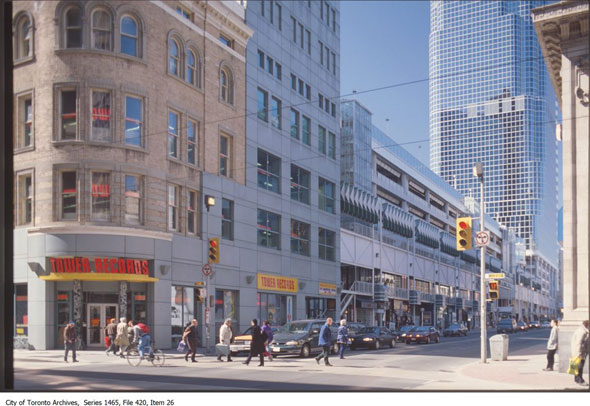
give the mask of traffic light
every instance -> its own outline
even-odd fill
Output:
[[[495,281],[489,281],[488,285],[489,297],[492,300],[497,300],[499,297],[499,285],[498,281],[493,280]]]
[[[219,263],[219,238],[209,238],[208,259],[208,263],[210,264],[214,264]]]
[[[470,250],[472,247],[472,221],[471,217],[461,217],[456,219],[456,234],[457,250],[460,251]]]

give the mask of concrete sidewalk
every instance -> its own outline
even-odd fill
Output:
[[[415,370],[402,368],[394,369],[383,366],[368,367],[363,373],[367,376],[384,377],[394,382],[409,379],[422,380],[424,384],[411,388],[412,390],[437,391],[477,390],[482,391],[512,391],[516,390],[527,391],[563,391],[590,392],[589,387],[584,387],[576,384],[572,375],[555,372],[541,371],[545,367],[546,359],[545,354],[533,355],[510,356],[507,362],[490,361],[486,364],[481,364],[479,359],[467,364],[464,363],[451,370]],[[79,362],[72,365],[70,354],[69,363],[63,362],[63,350],[34,351],[14,350],[15,369],[21,370],[50,369],[60,370],[64,368],[70,368],[74,365],[88,370],[93,365],[126,362],[111,355],[108,358],[102,350],[91,350],[79,351],[77,355]],[[340,363],[330,373],[340,376],[340,380],[343,385],[358,373],[358,369],[348,363]],[[220,368],[215,356],[199,353],[197,357],[198,361],[197,368]],[[166,365],[185,366],[184,355],[173,350],[165,350],[166,358]],[[311,364],[315,368],[315,362],[311,359],[306,360],[294,358],[285,360],[288,364],[295,363],[303,365]],[[269,362],[264,370],[273,370],[277,367],[276,372],[282,371],[278,367],[285,364],[280,362],[273,365]],[[249,368],[236,361],[232,368]],[[424,364],[429,362],[429,356],[424,354]]]

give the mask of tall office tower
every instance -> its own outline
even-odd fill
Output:
[[[247,195],[238,197],[243,203],[246,199],[252,219],[244,217],[239,221],[253,222],[256,226],[257,243],[242,263],[242,267],[257,274],[256,282],[239,288],[241,312],[278,325],[296,319],[336,316],[338,302],[337,289],[340,279],[339,246],[339,202],[337,195],[340,185],[340,151],[339,147],[340,109],[339,97],[340,85],[340,15],[338,1],[247,1],[246,22],[255,33],[248,42],[246,64],[247,113],[246,118],[246,173]]]
[[[558,175],[557,146],[555,137],[556,103],[531,18],[531,9],[548,3],[544,1],[472,1],[436,1],[431,3],[431,27],[429,48],[430,70],[430,168],[465,195],[479,198],[479,180],[471,174],[474,163],[479,160],[484,164],[486,211],[502,224],[517,231],[525,240],[527,251],[527,272],[519,277],[519,282],[542,294],[549,295],[551,275],[556,272],[558,261],[558,247],[556,239],[557,215]]]
[[[341,105],[342,126],[341,131],[341,181],[362,188],[365,192],[372,193],[371,147],[372,127],[372,113],[356,100],[342,100]]]

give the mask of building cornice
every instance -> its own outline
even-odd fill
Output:
[[[538,38],[558,101],[561,106],[562,83],[561,72],[562,44],[567,41],[580,40],[588,40],[590,20],[590,5],[585,1],[579,1],[563,2],[549,5],[532,10],[532,17]]]
[[[173,236],[171,233],[125,227],[101,226],[65,224],[52,225],[29,228],[27,231],[29,235],[48,234],[80,234],[103,235],[113,235],[135,237],[149,238],[162,240],[171,241]]]
[[[237,40],[242,46],[246,47],[249,38],[254,34],[254,30],[247,26],[243,17],[238,16],[235,11],[222,2],[214,1],[199,1],[197,4],[204,12],[207,11],[211,17],[224,27],[230,28],[234,33],[238,35]]]

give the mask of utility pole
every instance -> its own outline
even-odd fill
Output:
[[[480,261],[481,259],[480,268],[480,303],[481,337],[481,363],[487,363],[487,324],[486,301],[485,263],[485,247],[483,244],[481,247]],[[481,198],[480,203],[480,230],[481,232],[485,231],[484,224],[484,182],[483,165],[481,162],[477,162],[473,168],[473,174],[480,179]]]

